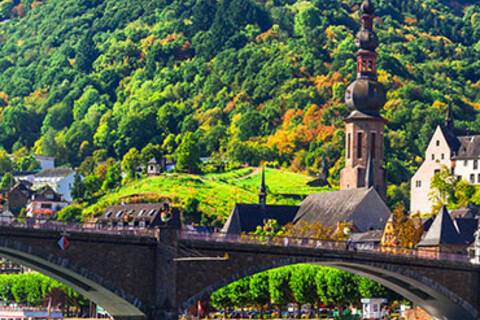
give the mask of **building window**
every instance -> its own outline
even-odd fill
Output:
[[[350,159],[351,155],[351,133],[348,133],[347,138],[347,159]]]
[[[480,174],[478,174],[477,179],[477,183],[480,184]]]
[[[42,203],[41,205],[41,209],[52,209],[52,204],[46,203]]]
[[[440,173],[440,169],[435,169],[434,172],[435,175],[439,173]]]
[[[438,140],[437,139],[436,144],[437,147],[440,146],[440,141]]]
[[[468,165],[468,160],[464,160],[464,166],[467,167]]]
[[[470,183],[474,184],[475,182],[475,176],[476,175],[472,174],[470,176]]]
[[[361,159],[363,156],[363,133],[359,132],[357,135],[357,158]]]
[[[416,188],[421,188],[422,184],[421,180],[417,180],[416,183]]]
[[[442,153],[441,155],[441,159],[444,160],[445,158],[445,154]]]
[[[435,160],[435,154],[432,154],[432,160]]]
[[[478,169],[478,160],[474,160],[473,163],[473,169],[476,170]]]
[[[371,133],[371,153],[372,159],[375,159],[376,157],[376,133]]]

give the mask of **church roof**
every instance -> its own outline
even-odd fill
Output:
[[[456,155],[455,159],[460,160],[465,159],[472,159],[479,158],[480,156],[480,135],[473,135],[471,136],[463,136],[458,138],[460,142],[460,145],[457,151],[457,155]]]
[[[453,153],[457,153],[459,149],[461,144],[460,141],[454,131],[444,126],[440,126],[440,127],[445,138],[450,148],[453,152]]]
[[[477,218],[477,216],[479,216],[480,211],[480,207],[478,207],[474,205],[468,205],[467,207],[456,209],[451,211],[450,213],[452,217],[452,218],[456,219],[461,218]]]
[[[478,228],[478,220],[473,218],[459,218],[454,220],[455,225],[459,233],[459,234],[466,243],[472,243],[474,240],[474,235]]]
[[[444,206],[436,217],[433,223],[428,231],[422,240],[418,245],[419,247],[423,247],[445,245],[459,245],[466,244],[466,242],[459,233],[448,211],[445,206]]]
[[[148,161],[148,164],[158,164],[159,163],[155,157],[154,157]]]
[[[58,167],[60,168],[55,168],[47,169],[43,170],[36,174],[35,175],[36,178],[63,178],[75,173],[74,169],[63,167]]]
[[[267,205],[263,206],[259,204],[236,204],[230,216],[224,226],[222,232],[230,234],[236,234],[254,232],[258,226],[263,226],[265,220],[274,219],[281,225],[286,225],[292,222],[299,208],[298,206]]]
[[[391,213],[381,197],[374,188],[362,188],[358,189],[344,190],[314,194],[309,196],[301,203],[300,208],[295,218],[294,223],[301,221],[305,221],[309,223],[320,222],[326,226],[334,226],[338,223],[347,221],[351,222],[361,231],[367,231],[371,228],[379,229],[383,228]]]
[[[353,233],[350,235],[350,239],[354,242],[380,242],[383,235],[384,230],[372,230],[367,232],[359,233]]]

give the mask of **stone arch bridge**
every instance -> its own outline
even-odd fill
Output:
[[[480,267],[471,264],[458,257],[432,258],[374,252],[355,252],[345,250],[344,244],[291,239],[271,242],[255,241],[218,235],[209,236],[183,233],[169,229],[160,230],[154,233],[141,235],[130,232],[118,232],[75,230],[68,230],[69,247],[62,251],[57,242],[66,231],[52,228],[35,229],[0,225],[0,256],[29,267],[65,283],[104,308],[116,319],[174,319],[181,312],[213,291],[243,277],[280,266],[303,263],[316,264],[334,267],[373,279],[421,306],[438,320],[470,320],[479,319],[480,303]]]

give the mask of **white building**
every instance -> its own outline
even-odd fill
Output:
[[[53,216],[57,212],[61,210],[69,204],[64,200],[62,195],[54,191],[52,187],[46,186],[35,192],[32,196],[32,198],[27,206],[26,211],[28,217],[38,217],[47,218]]]
[[[73,186],[75,177],[75,171],[70,168],[55,168],[43,170],[35,175],[33,183],[33,189],[39,189],[46,186],[50,186],[53,190],[61,195],[67,202],[71,202],[72,200],[71,190]]]
[[[456,134],[451,110],[449,109],[448,116],[445,124],[437,127],[431,140],[427,148],[424,161],[411,180],[411,200],[410,213],[431,213],[433,204],[430,199],[431,187],[431,181],[435,174],[443,167],[447,167],[454,175],[471,183],[476,185],[480,184],[480,171],[479,167],[480,155],[480,136],[460,135]]]
[[[54,157],[40,156],[35,156],[35,160],[40,164],[40,170],[44,170],[51,169],[55,168],[55,159]]]

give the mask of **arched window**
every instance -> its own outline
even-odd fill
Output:
[[[363,156],[363,133],[361,132],[360,131],[357,135],[357,158],[361,159]]]

